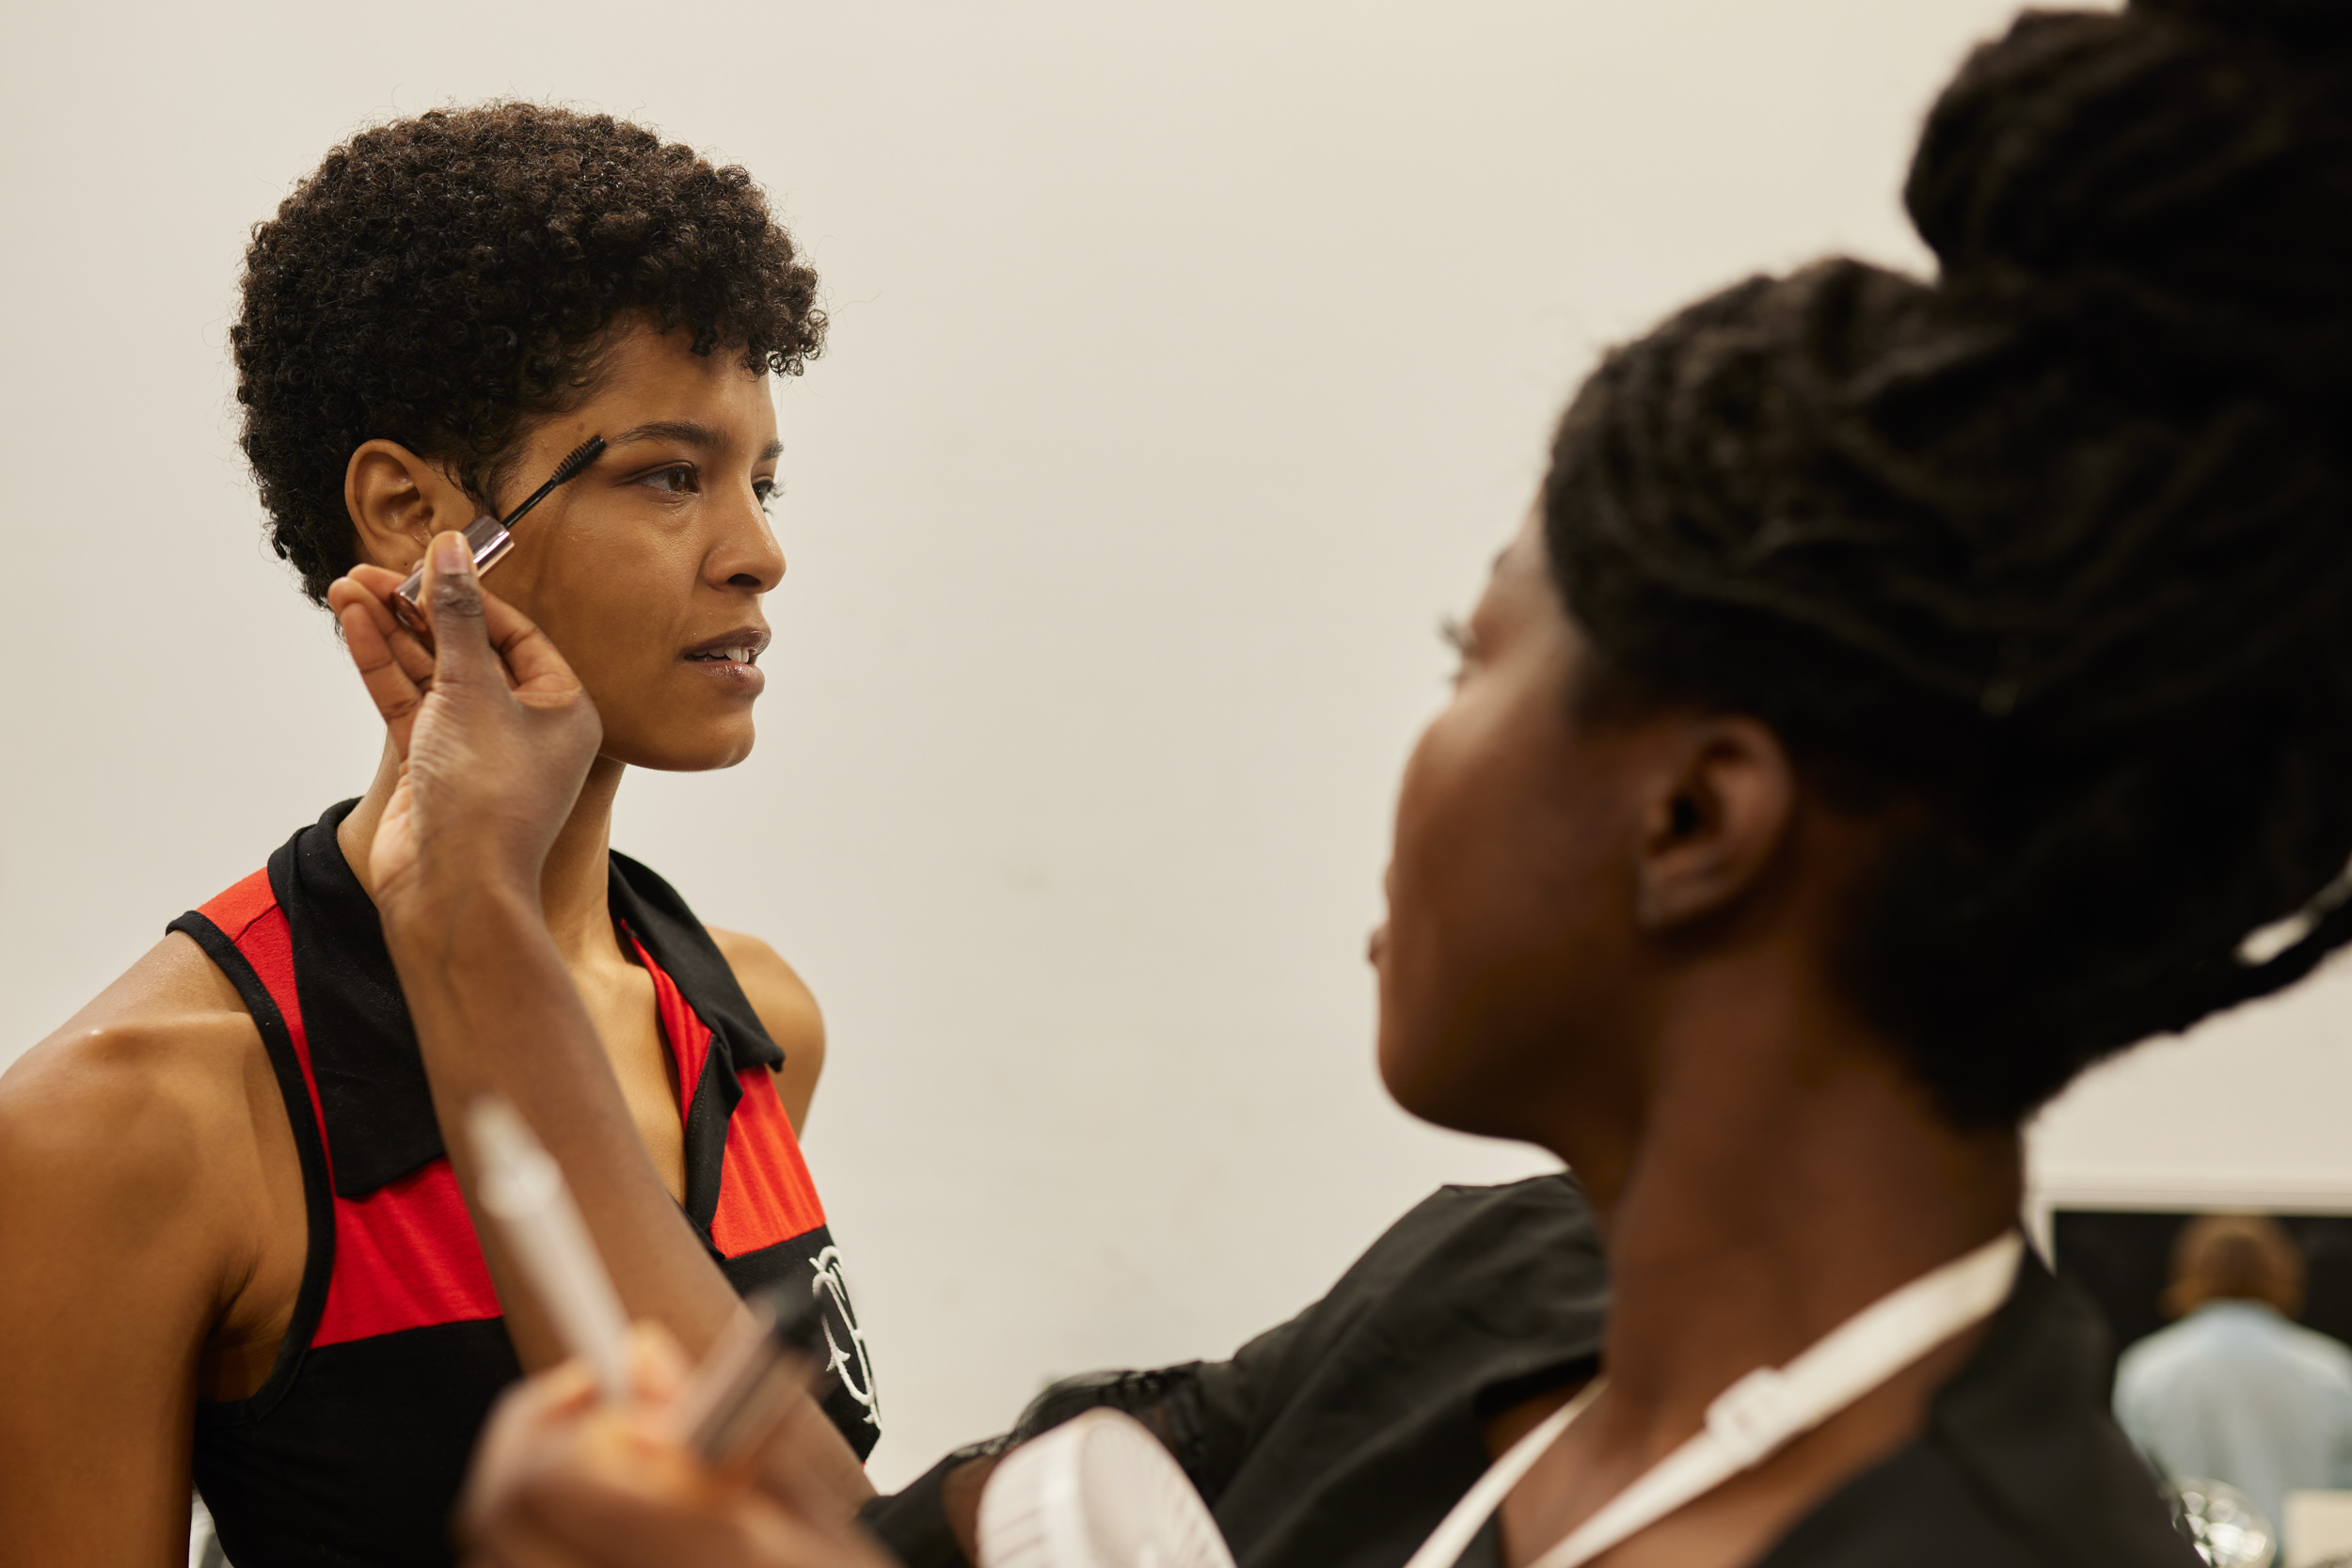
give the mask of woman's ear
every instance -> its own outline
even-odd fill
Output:
[[[1662,931],[1707,917],[1733,903],[1756,880],[1778,849],[1789,827],[1795,800],[1794,768],[1777,736],[1765,725],[1745,718],[1709,716],[1692,721],[1672,742],[1642,804],[1641,841],[1637,847],[1635,919],[1645,930]]]
[[[391,440],[371,439],[355,450],[346,467],[345,502],[356,534],[359,560],[404,573],[421,562],[426,544],[438,532],[466,530],[482,510],[441,467]]]

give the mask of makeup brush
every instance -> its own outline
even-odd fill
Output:
[[[488,515],[479,515],[464,533],[478,578],[503,557],[511,547],[511,528],[557,488],[574,479],[606,449],[602,436],[592,436],[564,458],[548,480],[502,519]],[[421,564],[397,589],[391,607],[406,626],[421,634],[428,630],[419,601],[424,571]]]

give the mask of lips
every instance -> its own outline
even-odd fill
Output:
[[[681,660],[693,674],[691,678],[718,683],[716,689],[736,700],[755,699],[763,691],[767,675],[755,666],[757,658],[769,643],[771,635],[764,626],[736,627],[682,651]]]
[[[750,626],[732,629],[685,650],[681,657],[689,662],[753,666],[771,641],[771,633],[765,627]]]

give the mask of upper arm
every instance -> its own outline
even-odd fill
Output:
[[[812,992],[790,965],[764,941],[743,934],[711,927],[709,932],[769,1035],[785,1054],[786,1062],[776,1074],[776,1086],[796,1133],[804,1129],[808,1110],[824,1066],[827,1044],[823,1018]]]
[[[25,1560],[105,1564],[173,1560],[185,1552],[190,1450],[199,1359],[234,1268],[226,1238],[240,1204],[224,1187],[249,1167],[223,1155],[234,1133],[237,1085],[206,1081],[222,1057],[218,1040],[183,1060],[170,1030],[87,1029],[40,1046],[0,1077],[0,1537]]]

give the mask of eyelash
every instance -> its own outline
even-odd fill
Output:
[[[694,465],[679,464],[656,470],[644,476],[643,483],[654,485],[672,495],[699,493],[699,472]],[[771,478],[753,482],[755,495],[763,511],[767,510],[775,497],[776,483]],[[683,488],[673,487],[665,483],[675,477],[683,477],[687,482]]]
[[[1467,671],[1467,666],[1476,657],[1476,645],[1470,627],[1454,616],[1448,614],[1441,617],[1438,627],[1439,638],[1457,657],[1459,663],[1450,678],[1452,683],[1458,686]]]

